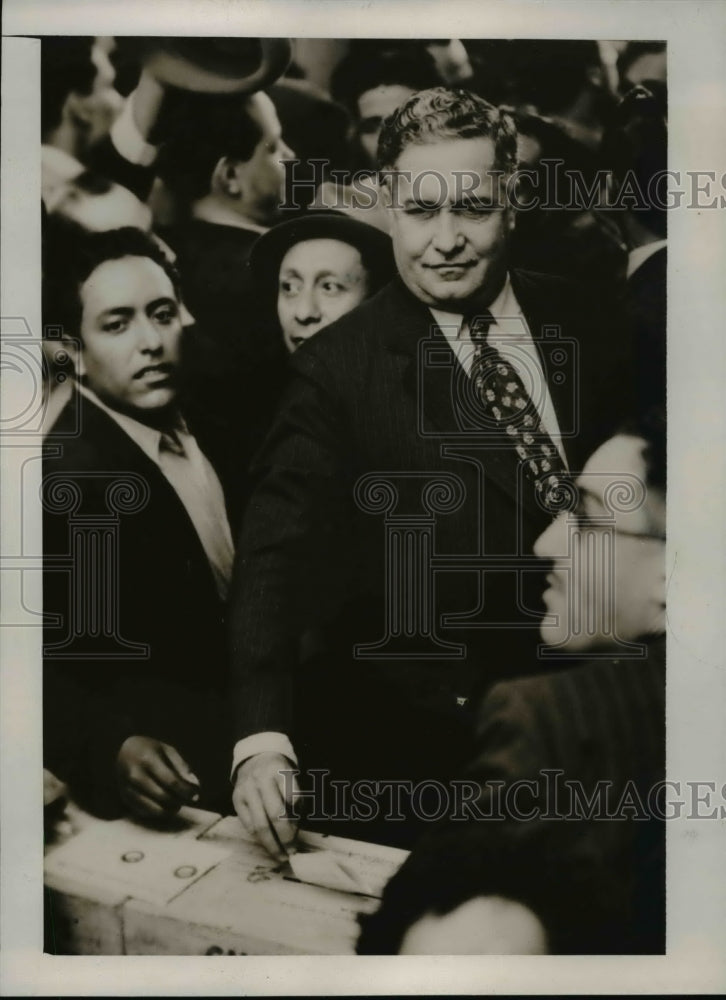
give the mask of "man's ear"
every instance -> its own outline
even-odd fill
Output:
[[[190,312],[183,301],[184,300],[179,300],[179,313],[181,322],[183,327],[194,325],[196,321],[195,317]]]
[[[46,341],[46,343],[54,343],[54,356],[56,361],[61,363],[64,353],[69,358],[76,377],[80,380],[83,374],[84,369],[82,343],[79,336],[70,336],[64,333],[60,339],[54,342],[50,341]]]
[[[220,157],[215,167],[212,176],[211,188],[213,192],[223,194],[230,198],[237,199],[241,198],[244,192],[245,182],[245,163],[230,157]]]

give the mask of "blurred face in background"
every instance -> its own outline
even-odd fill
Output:
[[[548,612],[556,618],[551,625],[544,620],[541,627],[542,640],[549,645],[556,645],[571,654],[600,650],[617,650],[620,641],[633,642],[664,633],[665,624],[665,498],[660,490],[646,487],[645,440],[627,435],[616,435],[594,452],[577,481],[579,497],[574,513],[562,512],[536,541],[534,551],[538,557],[552,560],[552,569],[547,578],[548,587],[542,596]]]
[[[375,167],[377,160],[377,147],[383,119],[389,116],[415,92],[412,88],[399,84],[383,84],[361,94],[358,98],[359,123],[357,130],[360,144],[366,155],[370,167]]]
[[[433,58],[439,73],[447,85],[455,85],[468,81],[473,75],[473,71],[466,48],[460,39],[448,39],[444,40],[433,40],[427,43],[426,49]]]
[[[123,99],[114,86],[115,70],[109,58],[107,40],[99,39],[92,46],[91,59],[96,71],[93,85],[89,94],[72,93],[69,108],[75,122],[83,132],[83,143],[87,149],[106,135],[123,107]]]
[[[313,239],[298,243],[285,254],[280,267],[277,312],[287,350],[293,352],[305,341],[361,303],[368,293],[368,276],[362,262],[360,252],[350,244],[334,239]]]
[[[247,111],[262,133],[250,160],[239,164],[241,181],[244,191],[244,198],[239,201],[241,211],[262,224],[268,223],[275,215],[284,197],[285,171],[285,162],[293,157],[294,153],[283,140],[281,125],[274,104],[267,94],[259,92],[250,97],[246,106]]]
[[[98,232],[129,226],[148,232],[151,228],[151,210],[124,186],[108,181],[104,178],[99,180],[95,187],[83,183],[81,178],[59,187],[48,204],[49,211],[80,224],[89,231]]]
[[[665,84],[667,80],[667,60],[666,51],[658,52],[650,52],[644,53],[629,66],[620,82],[619,88],[621,95],[625,94],[634,86],[645,81],[654,80]]]

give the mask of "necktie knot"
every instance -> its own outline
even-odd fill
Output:
[[[160,442],[160,450],[169,452],[184,457],[186,453],[182,442],[176,430],[172,429],[161,433]]]
[[[467,319],[472,342],[478,345],[482,345],[486,343],[487,336],[490,328],[495,322],[494,318],[488,310],[482,310]]]

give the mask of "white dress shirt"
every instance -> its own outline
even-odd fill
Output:
[[[631,277],[634,272],[640,267],[654,254],[659,250],[667,245],[667,239],[661,239],[636,247],[629,252],[626,274],[626,279]]]
[[[497,350],[517,371],[528,394],[536,407],[545,429],[551,438],[566,465],[566,460],[559,425],[538,351],[508,277],[500,293],[488,308],[494,320],[487,333],[487,343]],[[461,313],[452,313],[430,307],[430,311],[467,375],[471,374],[475,348],[471,340],[468,324]]]
[[[222,488],[214,470],[181,419],[175,430],[176,441],[181,447],[179,453],[170,450],[166,445],[166,436],[159,431],[109,407],[85,386],[79,386],[80,392],[108,414],[159,468],[175,490],[192,522],[209,561],[220,598],[226,600],[231,575],[234,552]]]

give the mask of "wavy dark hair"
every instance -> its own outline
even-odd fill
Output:
[[[495,146],[495,166],[507,173],[513,172],[517,164],[517,131],[514,121],[510,115],[469,91],[459,88],[436,87],[416,93],[383,122],[378,148],[379,170],[393,169],[404,149],[410,145],[424,145],[444,139],[491,138]]]
[[[79,336],[82,316],[80,288],[95,269],[107,260],[117,260],[128,256],[147,257],[163,269],[171,281],[176,297],[181,301],[180,277],[176,268],[153,236],[133,227],[125,227],[104,232],[90,233],[75,224],[65,220],[49,219],[46,223],[43,239],[43,320],[44,328],[61,327],[69,336]]]

